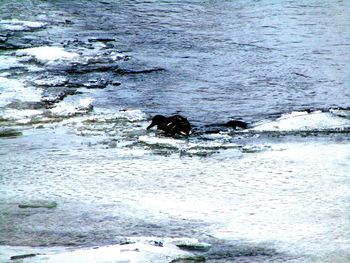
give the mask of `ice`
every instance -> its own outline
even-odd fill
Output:
[[[41,96],[42,92],[41,90],[30,87],[25,86],[21,81],[4,77],[0,77],[0,107],[6,106],[8,104],[14,101],[16,101],[37,102],[41,100]]]
[[[57,117],[67,117],[76,115],[76,114],[89,112],[92,108],[92,105],[93,99],[88,97],[87,98],[83,98],[77,101],[62,101],[59,103],[53,108],[50,111],[51,114]]]
[[[28,109],[6,109],[2,114],[2,118],[12,120],[17,120],[18,122],[23,124],[29,122],[31,117],[40,116],[43,112],[42,110]]]
[[[16,55],[21,56],[28,56],[33,57],[38,61],[42,63],[48,63],[56,61],[70,61],[79,58],[79,54],[71,52],[65,51],[62,47],[46,46],[40,46],[42,47],[37,47],[24,49],[17,51]]]
[[[141,262],[158,263],[169,262],[174,259],[178,258],[191,256],[193,254],[179,249],[169,238],[168,242],[159,241],[155,238],[139,238],[139,241],[123,245],[113,245],[100,247],[76,249],[72,251],[62,248],[35,248],[19,247],[16,251],[16,247],[3,246],[2,249],[3,253],[0,255],[0,259],[7,260],[14,256],[29,254],[37,254],[36,256],[28,257],[20,260],[25,263],[34,262],[61,263],[61,262],[80,263],[124,262]],[[187,242],[196,243],[196,240],[184,241],[179,240],[176,242]]]
[[[0,70],[10,69],[14,67],[18,67],[22,65],[19,63],[17,58],[8,56],[0,56]]]
[[[293,112],[289,114],[285,114],[279,118],[274,121],[259,124],[250,130],[257,131],[281,131],[279,132],[288,131],[314,131],[335,129],[342,128],[350,126],[350,120],[335,115],[329,112],[316,111],[311,113],[303,112]]]
[[[5,29],[3,30],[17,31],[21,31],[29,29],[32,29],[41,28],[47,25],[47,23],[34,21],[27,21],[15,19],[10,19],[12,20],[1,20],[0,23],[0,28]]]
[[[144,120],[146,118],[146,114],[142,111],[138,109],[130,109],[126,110],[121,110],[114,114],[114,117],[117,118],[125,118],[132,122]]]
[[[144,135],[146,136],[140,136],[138,139],[138,141],[147,145],[160,146],[168,148],[168,147],[173,148],[179,148],[183,146],[187,145],[187,141],[185,140],[171,138],[165,137],[155,137]]]

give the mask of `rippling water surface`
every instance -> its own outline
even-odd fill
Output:
[[[0,259],[6,263],[12,256],[37,253],[23,262],[58,262],[65,258],[71,262],[178,262],[179,258],[189,257],[206,258],[208,262],[349,262],[349,140],[350,122],[348,5],[346,1],[186,1],[0,1]],[[186,116],[194,126],[194,134],[188,138],[168,138],[146,129],[152,115],[159,114],[180,114]],[[240,119],[249,123],[248,130],[233,130],[219,125],[231,119]]]

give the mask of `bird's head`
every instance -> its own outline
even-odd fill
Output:
[[[164,122],[166,118],[165,116],[161,115],[155,115],[152,119],[151,124],[146,128],[148,129],[153,128],[151,127],[157,126]]]

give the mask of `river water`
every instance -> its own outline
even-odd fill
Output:
[[[192,256],[212,262],[350,262],[349,187],[350,156],[349,151],[350,115],[349,62],[349,6],[347,1],[127,1],[105,0],[100,1],[2,0],[0,5],[0,258],[2,262],[10,261],[11,256],[35,253],[35,257],[20,259],[24,262],[169,262]],[[154,114],[180,114],[187,117],[193,126],[194,133],[188,138],[168,138],[146,129]],[[219,125],[231,119],[240,119],[249,123],[248,130],[233,130]],[[183,243],[193,246],[184,249]]]

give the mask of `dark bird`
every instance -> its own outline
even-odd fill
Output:
[[[245,122],[238,120],[232,120],[228,121],[225,125],[227,127],[234,128],[234,129],[238,128],[245,129],[248,127],[248,124]]]
[[[247,129],[249,126],[249,124],[243,121],[237,120],[231,120],[225,123],[212,124],[206,125],[204,126],[208,129],[204,131],[205,134],[209,134],[218,133],[222,131],[227,130],[227,128],[240,129]]]
[[[163,132],[167,135],[173,136],[178,135],[189,136],[192,132],[191,126],[188,120],[185,118],[179,115],[169,116],[171,117],[166,117],[162,115],[155,115],[152,119],[152,120],[151,124],[146,128],[149,129],[157,125],[157,129],[162,131]]]

